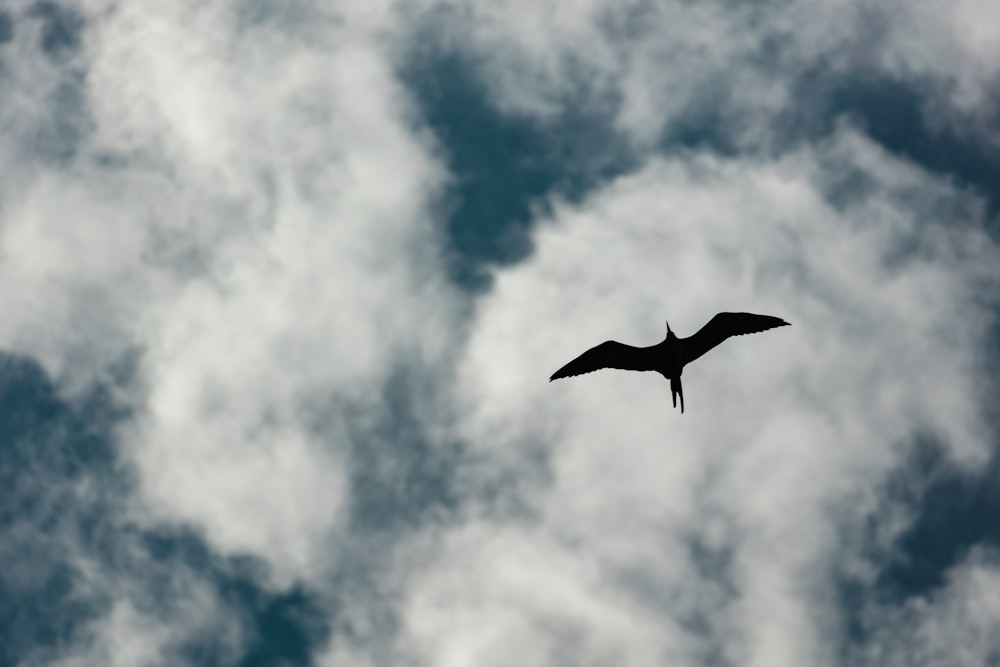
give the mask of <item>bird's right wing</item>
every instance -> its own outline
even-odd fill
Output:
[[[684,364],[690,363],[731,336],[755,333],[790,324],[779,317],[741,312],[736,313],[724,312],[716,315],[696,333],[692,336],[681,340]]]
[[[588,350],[559,369],[550,377],[550,381],[566,377],[574,376],[606,368],[641,371],[652,370],[652,366],[655,360],[648,348],[640,348],[631,346],[614,341],[607,341]]]

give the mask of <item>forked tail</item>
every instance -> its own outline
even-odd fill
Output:
[[[680,399],[680,408],[683,415],[684,409],[684,404],[683,391],[680,377],[675,377],[670,379],[673,404],[673,408],[677,407],[678,396]]]

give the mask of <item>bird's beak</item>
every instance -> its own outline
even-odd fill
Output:
[[[668,334],[671,330],[668,321],[665,321]]]

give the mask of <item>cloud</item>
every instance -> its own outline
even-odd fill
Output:
[[[55,647],[37,654],[35,664],[49,664],[70,667],[94,665],[146,665],[169,664],[186,659],[186,653],[196,653],[199,644],[210,644],[212,653],[222,660],[231,661],[242,654],[242,647],[246,641],[236,611],[214,596],[204,580],[172,566],[168,586],[159,599],[150,599],[145,576],[138,576],[122,590],[125,577],[120,573],[101,573],[109,580],[89,583],[101,588],[108,587],[116,592],[107,610],[78,632],[70,649],[61,651]]]
[[[919,506],[900,509],[885,487],[924,437],[939,441],[949,463],[973,474],[996,448],[981,390],[992,382],[980,369],[997,301],[997,253],[981,181],[942,178],[934,165],[914,163],[834,103],[832,91],[882,77],[902,81],[920,105],[921,132],[976,119],[958,138],[991,146],[994,68],[988,27],[960,37],[988,11],[981,4],[747,3],[382,3],[362,8],[301,2],[155,6],[102,3],[13,5],[0,32],[0,166],[0,284],[10,285],[0,317],[0,347],[39,360],[65,403],[82,413],[98,386],[121,414],[108,426],[110,468],[85,467],[81,487],[118,480],[106,501],[108,545],[102,552],[69,528],[49,534],[26,514],[20,522],[26,552],[51,539],[71,553],[72,586],[94,604],[58,651],[24,651],[39,663],[233,661],[252,653],[265,602],[230,592],[250,588],[266,599],[306,589],[308,626],[330,630],[319,660],[339,664],[834,664],[848,653],[873,662],[931,660],[961,641],[969,661],[990,655],[994,610],[984,600],[997,571],[989,546],[956,565],[943,587],[895,604],[864,595],[857,604],[869,642],[852,637],[837,588],[846,572],[871,589]],[[659,341],[664,317],[686,335],[719,310],[745,310],[785,316],[794,326],[727,343],[685,374],[687,413],[672,412],[662,379],[609,372],[549,385],[548,374],[575,354],[608,337],[638,344]],[[510,142],[497,175],[542,174],[531,187],[464,188],[479,167],[448,142],[469,138],[432,116],[409,58],[469,64],[482,126],[574,150],[549,154]],[[504,223],[527,239],[499,266],[474,243],[456,244],[448,215],[478,210],[457,195],[493,212],[488,242],[504,239]],[[490,290],[452,284],[449,263],[456,248],[494,277]],[[559,128],[583,118],[601,141],[562,139]],[[812,76],[823,95],[805,99]]]
[[[467,488],[483,488],[504,466],[504,501],[483,497],[484,509],[441,540],[441,565],[414,576],[407,625],[421,647],[430,633],[439,641],[427,661],[512,660],[630,664],[671,656],[683,664],[711,654],[739,664],[822,664],[833,661],[844,634],[833,608],[835,570],[846,555],[839,525],[866,520],[887,476],[920,433],[934,433],[964,465],[980,465],[990,453],[974,369],[993,315],[978,305],[985,285],[995,296],[997,249],[975,224],[940,226],[936,215],[963,195],[881,151],[847,128],[826,144],[773,162],[696,156],[652,161],[641,171],[619,179],[577,206],[559,204],[538,235],[533,259],[498,276],[495,292],[483,299],[457,388],[465,440],[481,450],[485,463],[468,471]],[[664,315],[681,334],[692,332],[716,311],[741,309],[778,314],[794,327],[731,342],[691,367],[685,379],[688,410],[683,419],[672,412],[663,379],[609,372],[549,385],[545,377],[570,357],[607,338],[648,345],[660,339]],[[621,608],[638,609],[664,631],[652,638],[603,634]],[[590,600],[539,608],[549,586],[589,592]],[[437,618],[470,618],[479,632],[434,633],[427,627]],[[869,184],[835,205],[828,196],[847,172]],[[505,569],[531,572],[524,584],[506,584]],[[544,630],[550,623],[576,628],[566,636]],[[511,498],[529,507],[527,518],[509,509]],[[605,646],[595,647],[576,637],[604,637]],[[626,655],[637,644],[647,647],[643,657]],[[603,615],[587,617],[586,608],[603,609]]]
[[[278,24],[245,25],[222,7],[152,8],[87,7],[82,51],[68,61],[45,61],[19,22],[13,52],[27,57],[4,86],[25,105],[6,126],[17,138],[49,127],[48,98],[27,67],[55,81],[70,67],[86,71],[88,131],[65,160],[52,162],[24,147],[4,151],[14,175],[4,188],[2,283],[19,286],[0,322],[2,346],[40,360],[70,401],[79,402],[95,383],[127,381],[115,388],[130,418],[114,426],[118,461],[137,482],[114,503],[122,523],[110,526],[113,553],[129,547],[130,532],[192,531],[219,557],[250,558],[260,564],[253,583],[281,592],[300,579],[315,582],[337,566],[337,535],[346,529],[350,501],[349,458],[355,442],[346,422],[366,423],[381,413],[381,388],[399,367],[427,365],[447,352],[451,314],[448,290],[435,263],[435,193],[443,177],[430,142],[416,130],[406,96],[378,42],[317,11],[301,40],[290,40]],[[233,613],[224,603],[164,611],[149,580],[117,569],[84,549],[73,568],[98,568],[94,596],[105,602],[65,650],[44,658],[78,664],[119,658],[144,663],[194,658],[183,651],[196,632]],[[191,581],[186,598],[216,600],[213,569]],[[247,641],[236,634],[230,655],[241,655]],[[183,577],[184,564],[167,564]]]
[[[882,64],[892,72],[905,76],[922,75],[935,79],[946,93],[944,99],[954,110],[986,122],[988,128],[990,116],[996,112],[996,101],[992,91],[1000,74],[997,64],[997,9],[995,5],[977,0],[963,0],[947,4],[893,3],[886,9],[887,34],[888,40],[881,58]]]
[[[6,356],[0,357],[0,406],[5,417],[0,423],[0,454],[5,492],[0,508],[0,548],[3,628],[0,632],[0,660],[10,664],[149,664],[167,662],[210,641],[214,655],[238,655],[243,638],[243,611],[232,605],[216,584],[219,573],[233,568],[223,563],[178,557],[180,538],[146,530],[128,517],[131,497],[130,475],[117,463],[110,431],[124,418],[106,385],[94,387],[76,402],[61,401],[53,384],[35,362]]]
[[[203,525],[210,540],[227,552],[257,552],[287,574],[306,572],[338,520],[344,500],[344,434],[310,430],[320,410],[372,409],[365,403],[401,355],[440,355],[448,316],[443,284],[433,265],[433,191],[442,178],[428,143],[412,132],[404,96],[378,46],[330,23],[323,46],[291,42],[264,26],[241,36],[234,18],[219,8],[201,8],[183,15],[166,8],[154,12],[118,7],[105,16],[93,16],[88,53],[88,94],[94,129],[75,161],[34,178],[6,210],[4,282],[25,286],[19,307],[7,316],[7,344],[44,360],[55,373],[88,377],[131,350],[139,351],[144,395],[136,397],[137,422],[123,433],[123,454],[140,472],[147,509],[160,517]]]
[[[933,595],[916,599],[900,609],[882,610],[884,616],[878,619],[876,636],[857,657],[866,664],[913,665],[953,664],[958,665],[974,665],[987,663],[1000,655],[1000,643],[997,639],[998,613],[996,602],[998,575],[993,555],[974,553],[951,573],[947,586]]]
[[[721,0],[703,3],[524,2],[513,0],[488,5],[431,0],[403,5],[414,8],[413,23],[429,14],[447,47],[473,53],[499,109],[532,117],[557,117],[566,110],[614,105],[616,126],[641,152],[665,143],[707,142],[731,151],[774,150],[796,137],[787,124],[789,114],[816,114],[821,120],[843,111],[821,90],[875,79],[886,85],[903,81],[921,88],[917,112],[926,116],[931,135],[947,130],[957,132],[973,143],[985,141],[995,149],[995,85],[998,73],[994,51],[994,6],[981,0],[946,3],[901,1],[876,5],[856,0],[816,3],[794,0],[760,3]]]

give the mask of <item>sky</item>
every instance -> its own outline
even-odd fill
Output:
[[[481,667],[500,666],[857,667],[974,666],[1000,664],[1000,5],[991,0],[493,0],[66,2],[7,0],[0,16],[0,666]],[[686,337],[720,310],[781,316],[793,326],[730,341],[686,369],[686,413],[671,408],[669,385],[656,375],[608,371],[549,384],[549,374],[604,339],[651,346],[671,328]]]

